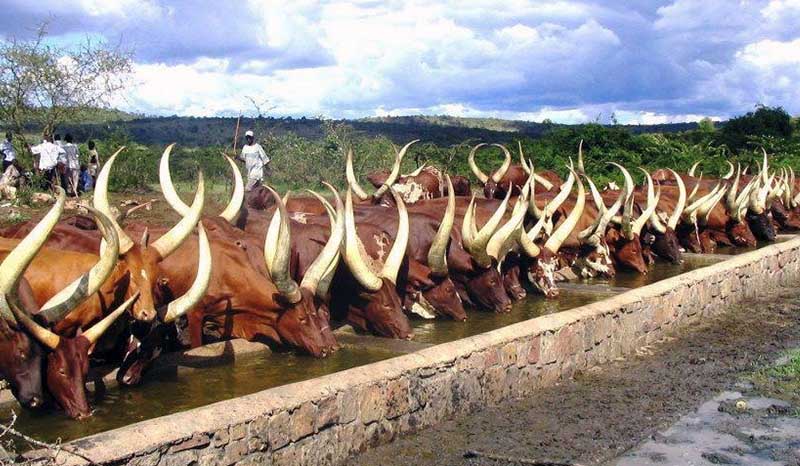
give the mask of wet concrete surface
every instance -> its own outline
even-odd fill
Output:
[[[747,395],[737,391],[726,391],[701,405],[698,410],[683,417],[668,429],[655,435],[638,447],[610,463],[621,466],[656,465],[708,465],[723,464],[773,466],[800,464],[800,418],[793,416],[794,410],[789,403],[778,399],[762,397],[755,394]],[[750,392],[751,387],[745,386],[746,391]]]
[[[800,346],[800,292],[788,292],[778,296],[742,303],[723,315],[682,331],[640,351],[634,356],[578,374],[574,379],[537,392],[529,398],[512,401],[458,418],[367,452],[351,460],[353,465],[473,465],[618,464],[638,464],[660,458],[666,460],[657,464],[721,464],[726,460],[738,464],[753,464],[746,455],[751,453],[767,464],[800,464],[796,450],[778,437],[776,446],[750,451],[775,426],[756,420],[750,425],[742,424],[736,438],[747,446],[722,454],[714,448],[698,453],[705,463],[679,458],[619,456],[649,448],[645,442],[638,450],[632,450],[645,441],[668,440],[670,426],[702,406],[701,412],[713,411],[713,405],[702,405],[725,391],[741,389],[736,385],[743,375],[772,362],[785,350]],[[773,421],[792,432],[795,427],[796,417]],[[739,437],[749,433],[754,436],[753,442]],[[724,398],[711,402],[725,404]],[[701,436],[699,444],[707,443]]]

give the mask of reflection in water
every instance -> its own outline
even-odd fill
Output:
[[[534,295],[530,292],[529,297],[514,304],[511,312],[503,314],[490,312],[474,311],[468,312],[468,317],[465,322],[421,320],[413,321],[415,338],[417,342],[438,344],[475,335],[543,315],[570,309],[601,300],[612,295],[607,293],[586,293],[562,291],[558,299],[547,299],[540,295]]]
[[[618,271],[615,277],[611,279],[593,279],[585,280],[584,283],[591,284],[605,284],[616,287],[636,288],[644,286],[684,273],[718,262],[716,259],[705,258],[701,256],[697,256],[690,258],[685,258],[681,264],[672,264],[659,262],[651,266],[645,276],[633,271]]]
[[[734,255],[752,251],[777,243],[783,242],[792,239],[788,236],[781,236],[776,238],[774,242],[763,241],[759,241],[757,246],[748,248],[746,247],[726,247],[728,246],[718,247],[714,252],[715,254],[728,255]]]
[[[102,400],[96,401],[94,415],[86,420],[76,422],[57,412],[36,413],[24,410],[15,404],[13,409],[19,415],[15,428],[40,440],[52,442],[59,438],[66,441],[144,420],[182,411],[219,401],[253,393],[269,388],[313,378],[392,357],[393,353],[374,349],[344,348],[324,359],[280,353],[255,355],[243,358],[234,365],[227,364],[174,374],[150,374],[141,386],[125,389],[110,389]],[[5,422],[10,418],[10,413],[4,412],[0,421]]]

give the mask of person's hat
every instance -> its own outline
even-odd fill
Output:
[[[248,137],[248,136],[250,137],[254,137],[254,134],[252,130],[248,130],[247,132],[246,130],[245,136]]]

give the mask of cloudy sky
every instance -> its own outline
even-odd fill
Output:
[[[416,114],[447,114],[463,116],[492,116],[540,121],[545,118],[560,122],[607,121],[613,111],[620,122],[652,123],[695,120],[705,116],[724,118],[751,110],[756,104],[781,105],[794,114],[800,114],[800,0],[550,1],[503,0],[377,1],[233,0],[2,0],[0,35],[23,37],[40,21],[49,18],[52,40],[65,45],[87,36],[122,42],[135,51],[134,85],[116,104],[123,109],[157,115],[230,115],[254,112],[248,96],[277,115],[347,117]]]

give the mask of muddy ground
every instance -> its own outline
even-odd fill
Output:
[[[743,303],[720,317],[695,327],[684,330],[642,351],[637,355],[580,374],[573,380],[538,392],[528,399],[516,400],[463,417],[370,451],[352,460],[354,465],[507,465],[593,464],[616,463],[617,458],[646,440],[655,439],[682,416],[693,412],[705,402],[727,390],[742,390],[741,380],[746,375],[778,359],[785,350],[800,346],[800,292],[787,292],[778,297]],[[778,464],[800,464],[797,450],[776,458]],[[782,415],[791,416],[797,413],[790,409]]]

